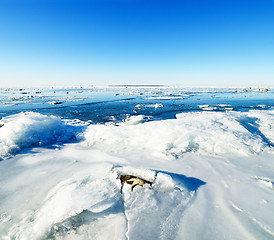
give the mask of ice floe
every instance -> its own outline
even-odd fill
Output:
[[[184,98],[181,96],[162,96],[160,97],[151,97],[145,98],[148,100],[179,100]]]

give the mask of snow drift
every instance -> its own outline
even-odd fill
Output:
[[[182,156],[187,153],[210,154],[236,154],[241,155],[258,154],[273,147],[274,132],[272,127],[274,123],[274,111],[252,111],[247,113],[235,112],[199,112],[178,114],[177,119],[173,119],[161,121],[155,121],[142,123],[141,119],[138,117],[139,124],[130,125],[126,123],[118,126],[112,125],[90,125],[84,135],[86,140],[85,144],[91,146],[104,147],[105,150],[115,152],[125,148],[136,151],[143,151],[152,153],[156,156],[163,155],[163,157],[170,156],[177,158]]]
[[[80,130],[82,132],[84,124],[77,121],[65,121],[60,118],[55,116],[51,116],[43,115],[38,113],[30,112],[23,112],[21,113],[2,118],[0,122],[1,122],[2,126],[0,129],[0,159],[5,158],[25,148],[36,146],[43,146],[54,143],[59,142],[67,142],[70,140],[75,139]]]
[[[245,112],[199,112],[177,114],[176,119],[153,121],[145,116],[131,117],[120,123],[96,124],[88,125],[79,121],[68,121],[57,117],[43,115],[36,113],[21,113],[1,119],[0,136],[1,156],[4,158],[21,150],[33,148],[31,152],[26,150],[6,161],[1,161],[0,188],[0,239],[64,239],[68,240],[83,239],[237,239],[272,239],[274,235],[273,214],[273,138],[274,111],[257,111]],[[125,174],[131,175],[151,181],[152,185],[137,186],[131,192],[131,185],[125,184],[122,190],[119,176]],[[52,144],[69,142],[50,148],[40,147]]]

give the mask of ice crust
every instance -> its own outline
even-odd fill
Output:
[[[154,155],[171,155],[176,158],[181,157],[187,153],[192,153],[196,152],[200,154],[211,155],[235,154],[240,155],[258,154],[264,151],[268,151],[273,152],[268,148],[273,148],[273,135],[274,113],[273,111],[267,111],[263,112],[257,111],[251,111],[247,113],[233,112],[217,112],[187,113],[177,114],[177,119],[148,122],[141,124],[143,120],[142,116],[137,116],[128,121],[118,126],[112,125],[91,125],[84,134],[85,138],[85,144],[92,146],[103,146],[105,150],[114,152],[126,148],[135,151],[143,151],[152,153]]]
[[[28,217],[22,219],[18,225],[13,225],[9,231],[8,235],[13,238],[22,240],[33,239],[74,239],[75,236],[78,239],[107,239],[108,236],[114,239],[123,239],[125,235],[129,239],[170,239],[175,237],[178,230],[179,223],[177,220],[190,202],[192,201],[197,188],[189,190],[185,184],[187,181],[184,176],[174,175],[168,173],[145,169],[139,169],[127,166],[123,167],[109,166],[106,175],[98,178],[86,173],[72,177],[60,182],[48,191],[39,208],[32,212],[25,213]],[[121,193],[121,184],[119,178],[120,173],[127,174],[133,174],[139,177],[143,177],[148,179],[153,178],[153,185],[141,187],[137,186],[132,193],[130,186],[125,185]],[[115,226],[108,229],[109,224]],[[205,184],[200,180],[199,185]],[[106,232],[107,228],[111,233]]]
[[[31,112],[16,114],[1,119],[0,136],[1,157],[6,160],[0,162],[0,239],[18,240],[63,239],[71,240],[78,239],[247,239],[273,239],[274,235],[273,213],[274,209],[273,181],[274,177],[273,166],[274,112],[270,110],[255,110],[247,112],[199,112],[177,114],[176,119],[157,121],[147,121],[150,117],[140,116],[128,117],[124,122],[109,124],[88,124],[80,121],[63,119]],[[125,184],[122,190],[119,175],[131,175],[151,181],[152,185],[136,186],[132,192],[131,185]]]
[[[1,124],[4,124],[0,129],[0,159],[5,158],[25,148],[36,146],[42,146],[52,144],[57,142],[62,143],[67,142],[71,140],[76,139],[77,134],[83,130],[83,128],[86,124],[79,121],[65,121],[58,117],[52,116],[48,116],[37,113],[31,112],[24,112],[17,114],[8,116],[1,119]]]

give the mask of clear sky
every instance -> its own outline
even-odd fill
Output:
[[[0,0],[0,86],[45,86],[49,85],[60,86],[75,86],[121,84],[162,84],[200,87],[213,86],[221,87],[238,86],[274,87],[274,0],[143,0],[38,0]]]

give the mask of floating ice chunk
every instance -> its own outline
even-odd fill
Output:
[[[215,107],[203,107],[202,110],[209,111],[217,110],[217,108]]]
[[[162,108],[163,106],[163,104],[156,103],[154,106],[156,107],[154,108]]]
[[[135,108],[139,110],[143,108],[162,108],[163,106],[163,104],[157,103],[155,104],[149,104],[145,105],[139,104],[135,105]]]
[[[184,98],[181,96],[162,96],[160,97],[151,97],[145,98],[148,100],[179,100]]]
[[[234,109],[230,106],[232,105],[226,104],[219,104],[214,107],[210,107],[209,105],[199,105],[197,106],[203,110],[207,111],[220,110],[232,110]]]
[[[134,108],[140,109],[145,105],[138,104],[134,106],[136,107]]]
[[[62,104],[64,102],[60,101],[52,101],[50,102],[49,103],[49,104],[54,105]]]
[[[198,105],[199,108],[205,108],[209,107],[209,105]]]
[[[145,117],[143,115],[139,115],[137,116],[130,116],[126,118],[124,123],[127,125],[137,125],[141,123],[144,123],[145,121]]]
[[[257,105],[257,107],[262,108],[267,108],[267,105]]]

